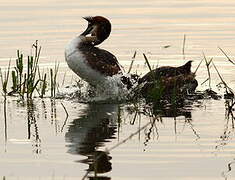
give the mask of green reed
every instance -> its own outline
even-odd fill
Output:
[[[183,39],[183,43],[182,52],[183,58],[185,61],[185,52],[186,38],[186,34],[185,33]]]
[[[50,83],[51,87],[50,90],[51,88],[51,96],[53,99],[56,95],[56,93],[57,83],[58,85],[57,80],[57,76],[59,67],[59,63],[56,63],[54,68],[54,72],[52,68],[50,70],[50,75],[51,85]]]
[[[43,98],[46,92],[47,84],[47,74],[44,74],[44,76],[42,82],[41,93],[40,97]]]
[[[143,54],[144,58],[147,65],[150,71],[152,71],[152,69],[150,65],[149,61],[144,52]]]
[[[47,85],[50,84],[53,91],[52,96],[50,97],[55,97],[56,88],[57,84],[56,80],[58,72],[59,66],[60,65],[55,64],[55,69],[51,69],[50,71],[51,79],[51,84],[47,82],[48,73],[44,73],[40,74],[39,62],[40,58],[41,50],[41,46],[39,45],[37,39],[33,45],[32,44],[32,49],[33,55],[27,56],[27,59],[18,49],[17,51],[17,55],[14,69],[10,71],[10,61],[9,64],[8,69],[5,73],[5,77],[3,74],[0,68],[0,73],[2,85],[2,90],[4,95],[18,95],[23,99],[25,98],[23,97],[32,98],[36,91],[38,92],[39,96],[43,98],[45,94],[48,87]],[[8,93],[8,84],[12,84],[10,93],[9,91]],[[11,82],[9,83],[10,78]]]
[[[21,94],[22,85],[21,87],[23,75],[23,56],[22,52],[21,55],[19,50],[17,50],[17,54],[16,63],[15,71],[12,71],[12,75],[13,87],[13,91],[17,91],[19,87],[19,91]],[[16,71],[16,75],[15,73]]]
[[[27,98],[32,98],[33,93],[36,88],[38,83],[39,83],[39,79],[37,80],[35,80],[36,75],[36,71],[35,64],[37,67],[37,63],[34,62],[33,56],[28,56],[27,69]]]
[[[131,63],[129,67],[128,73],[130,73],[133,66],[133,62],[134,63],[137,52],[135,51],[133,56],[132,59]]]
[[[235,63],[225,52],[222,48],[218,47],[223,54],[225,55],[229,62],[231,62],[234,66],[235,64]]]
[[[9,82],[8,83],[9,79],[10,71],[10,66],[11,62],[10,60],[8,65],[7,72],[6,70],[3,76],[2,70],[0,67],[0,73],[1,79],[2,89],[4,97],[6,100],[6,96],[8,91],[7,90],[7,86]]]
[[[226,94],[229,95],[229,94],[233,97],[234,97],[234,93],[232,89],[232,87],[231,89],[222,77],[222,75],[220,74],[218,69],[212,61],[212,64],[214,67],[221,81],[225,88]]]
[[[205,55],[203,51],[203,57],[206,65],[208,77],[202,84],[203,84],[208,81],[209,83],[209,90],[211,90],[211,77],[210,66],[213,59],[212,57],[210,60],[207,60],[206,56]]]
[[[194,74],[196,74],[200,66],[203,61],[203,59],[199,62],[198,67],[197,65],[195,72],[194,70]]]

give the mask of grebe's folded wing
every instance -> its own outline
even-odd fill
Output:
[[[86,56],[87,61],[90,66],[94,69],[107,76],[112,76],[114,75],[122,72],[121,68],[116,57],[111,53],[107,51],[96,47],[94,47],[86,48],[88,47],[79,49],[83,51],[84,56]]]

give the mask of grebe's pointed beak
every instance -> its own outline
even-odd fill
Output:
[[[81,34],[81,35],[85,36],[91,33],[91,32],[93,28],[91,25],[88,25],[87,29]]]
[[[89,22],[91,22],[92,18],[91,16],[87,16],[85,17],[82,18],[86,20]]]
[[[82,18],[88,21],[88,27],[87,28],[81,35],[85,36],[91,33],[91,32],[93,28],[92,23],[91,25],[91,20],[92,18],[88,16],[89,17],[84,17]]]

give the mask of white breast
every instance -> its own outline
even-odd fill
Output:
[[[96,85],[97,83],[104,82],[105,80],[105,76],[93,69],[89,66],[85,57],[82,53],[78,48],[80,43],[81,43],[81,37],[80,36],[75,38],[66,46],[65,51],[65,58],[70,69],[71,69],[81,78],[91,84]]]

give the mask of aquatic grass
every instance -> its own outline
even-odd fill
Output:
[[[56,93],[57,83],[58,85],[57,80],[57,76],[59,67],[59,63],[56,63],[54,68],[54,72],[52,68],[50,68],[50,73],[51,87],[51,96],[53,99],[56,95]]]
[[[10,60],[8,65],[7,72],[6,70],[4,75],[3,76],[2,70],[0,67],[0,72],[2,87],[2,89],[4,97],[6,100],[6,96],[8,91],[7,90],[7,86],[9,82],[10,68],[11,64],[11,60]]]
[[[203,83],[200,84],[202,85],[206,82],[208,81],[209,83],[209,90],[211,90],[211,77],[210,66],[213,59],[212,57],[210,60],[207,60],[205,53],[203,51],[203,56],[206,66],[208,77]]]
[[[27,73],[27,98],[32,98],[33,93],[37,86],[40,81],[40,79],[35,80],[37,71],[38,64],[38,60],[33,58],[33,56],[28,56]]]
[[[41,46],[38,45],[38,41],[36,41],[33,45],[32,47],[34,51],[34,55],[28,56],[27,59],[27,63],[26,72],[24,72],[24,56],[18,49],[17,52],[16,65],[12,71],[11,73],[12,77],[12,92],[11,90],[10,94],[19,94],[23,99],[24,97],[25,92],[27,97],[28,98],[32,98],[32,96],[38,84],[41,80],[40,79],[36,79],[36,75],[39,74],[39,66],[38,66],[41,49]]]
[[[199,62],[198,67],[197,65],[195,72],[194,70],[194,74],[196,74],[200,66],[203,61],[203,59]]]
[[[47,75],[45,72],[42,82],[42,84],[40,97],[43,98],[46,92],[47,84]]]
[[[183,41],[182,52],[183,58],[185,61],[185,50],[186,38],[186,34],[184,34]]]
[[[12,88],[13,92],[16,92],[17,90],[17,83],[18,85],[17,81],[17,77],[15,71],[12,71],[12,85],[13,83]]]
[[[225,88],[226,93],[225,96],[225,97],[229,97],[232,98],[230,97],[234,98],[234,93],[232,89],[232,88],[229,87],[222,77],[222,76],[219,72],[217,68],[213,62],[212,63],[212,64],[214,67],[221,81]]]
[[[16,70],[16,76],[14,77],[13,75],[12,77],[15,82],[15,84],[13,84],[13,91],[17,92],[17,91],[19,87],[19,93],[21,93],[21,88],[23,73],[23,67],[24,69],[23,62],[23,54],[19,52],[21,51],[17,50],[16,66],[15,69]],[[12,70],[12,74],[15,74],[14,72],[15,72],[14,70],[13,72]]]
[[[50,76],[51,82],[50,80],[51,84],[51,97],[55,96],[54,95],[54,88],[53,83],[54,82],[53,79],[54,79],[53,76],[54,76],[53,73],[53,69],[50,69]]]
[[[225,52],[222,48],[218,47],[221,52],[225,55],[229,62],[231,62],[234,66],[235,64],[235,63]]]
[[[61,86],[64,86],[66,74],[66,71],[65,71],[63,76],[63,80],[62,81]]]
[[[48,84],[50,84],[52,92],[51,97],[55,97],[56,88],[58,88],[58,85],[56,81],[59,67],[59,64],[55,63],[55,68],[50,70],[51,80],[51,84],[49,83],[47,81],[48,77],[48,73],[40,73],[39,62],[40,58],[41,50],[42,49],[37,40],[33,43],[32,48],[32,52],[34,53],[26,58],[25,58],[24,54],[17,50],[15,64],[15,66],[11,72],[10,74],[10,61],[9,64],[8,69],[5,73],[5,77],[3,74],[1,68],[0,71],[1,81],[2,85],[2,89],[4,96],[18,95],[23,99],[24,99],[26,95],[27,98],[32,98],[35,93],[35,91],[37,91],[39,95],[39,97],[43,98],[45,96],[47,88],[48,88]],[[8,84],[13,85],[11,86],[11,90],[12,91],[8,92]],[[10,80],[12,81],[9,83],[9,79]]]
[[[128,73],[130,73],[133,66],[133,62],[134,63],[137,52],[135,51],[133,56],[132,59],[131,63],[129,67]]]
[[[146,63],[148,67],[150,72],[152,71],[152,69],[150,65],[149,61],[144,52],[143,55]]]

